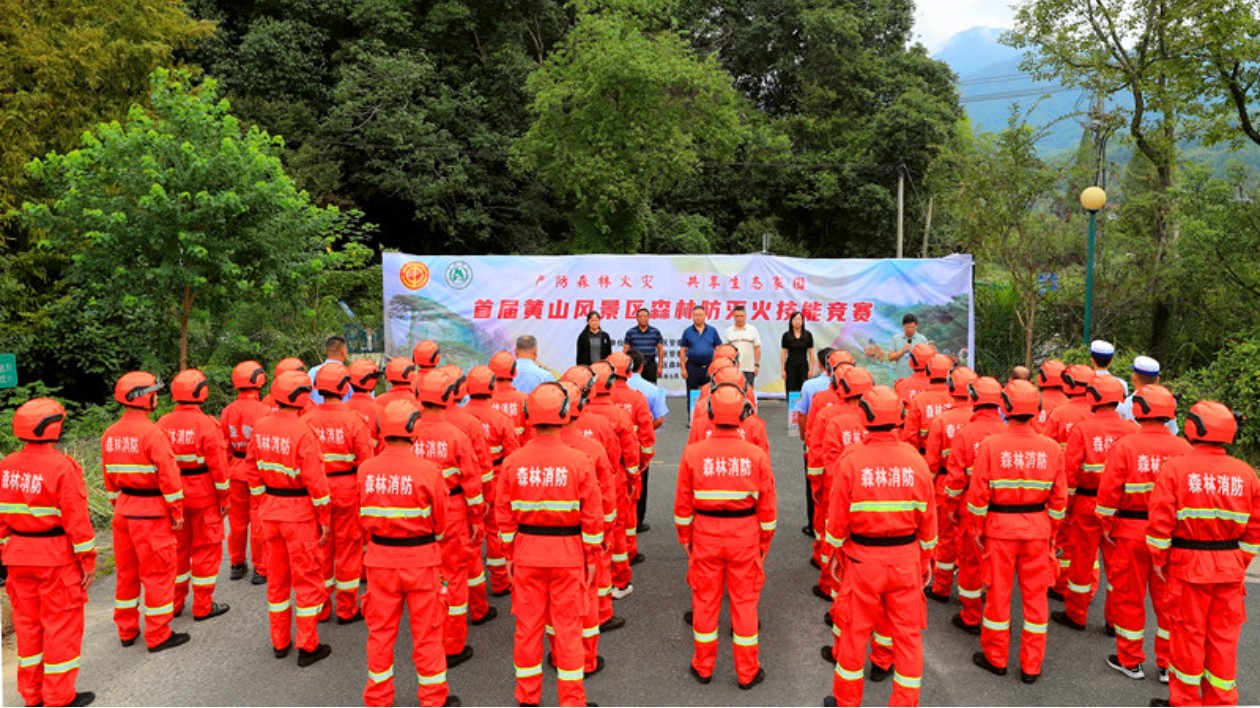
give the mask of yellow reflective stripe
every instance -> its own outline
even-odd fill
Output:
[[[604,538],[604,534],[602,531],[595,534],[588,534],[584,532],[582,534],[582,541],[587,544],[597,545],[603,543]]]
[[[881,646],[890,647],[893,645],[892,638],[882,635],[877,632],[873,632],[872,635],[874,643]]]
[[[610,524],[614,522],[617,517],[617,512],[615,508],[614,510],[604,516],[605,523]]]
[[[922,676],[914,677],[905,676],[894,670],[894,682],[911,689],[917,689],[921,688]]]
[[[994,479],[990,481],[990,487],[994,489],[1019,489],[1048,490],[1052,488],[1053,484],[1052,480],[1010,479]]]
[[[926,502],[910,500],[901,500],[897,501],[873,501],[851,502],[849,512],[885,512],[918,511],[926,511]]]
[[[523,667],[514,665],[516,679],[525,678],[542,675],[542,664],[540,663],[530,667]]]
[[[773,531],[777,529],[777,520],[766,522],[761,522],[760,526],[762,531]]]
[[[954,571],[957,567],[955,563],[937,562],[935,567],[940,570],[950,571]]]
[[[55,507],[31,507],[26,504],[14,503],[0,503],[0,513],[28,515],[36,517],[61,516],[61,510]]]
[[[694,490],[694,496],[696,500],[719,501],[738,501],[746,499],[759,499],[759,492],[755,491],[739,490]]]
[[[426,506],[422,507],[360,507],[360,517],[389,518],[428,518],[431,514],[431,507]]]
[[[1169,631],[1161,627],[1157,627],[1156,634],[1157,638],[1166,640],[1170,639],[1170,635]]]
[[[995,631],[1007,631],[1010,627],[1010,621],[994,621],[984,617],[982,620],[982,626],[987,629]]]
[[[863,681],[864,677],[864,673],[861,669],[854,671],[852,671],[845,669],[837,662],[835,672],[842,680],[849,681]]]
[[[610,586],[606,586],[598,588],[598,595],[601,597],[610,596],[612,589],[611,584]]]
[[[693,629],[693,635],[695,642],[704,643],[716,642],[718,638],[718,633],[716,629],[711,632],[703,632]]]
[[[1239,543],[1240,549],[1247,553],[1254,554],[1260,553],[1260,545],[1240,541]]]
[[[299,471],[276,462],[258,461],[257,468],[261,471],[268,471],[280,473],[293,478],[298,477]]]
[[[262,496],[265,492],[265,486],[258,486],[256,487],[250,487],[249,490],[251,496]]]
[[[313,505],[317,507],[326,505],[330,504],[330,496],[327,495],[319,497],[312,497],[311,501]]]
[[[628,527],[625,531],[625,535],[628,537],[637,537],[637,527]]]
[[[139,603],[139,596],[135,598],[129,599],[120,599],[116,598],[114,605],[116,609],[130,609],[137,608]]]
[[[739,646],[750,647],[757,646],[759,641],[759,634],[755,634],[751,636],[742,636],[737,634],[733,634],[733,643]]]
[[[952,488],[946,487],[945,492],[948,497],[955,498],[959,497],[963,494],[963,490],[956,490]]]
[[[500,531],[499,533],[500,541],[503,543],[512,543],[517,532],[508,532]]]
[[[974,515],[981,516],[986,516],[988,512],[988,505],[981,507],[976,506],[970,503],[967,504],[968,511]]]
[[[106,493],[108,499],[112,501],[117,500],[121,493],[117,491],[108,491],[107,489]]]
[[[1219,519],[1231,521],[1241,524],[1246,524],[1249,520],[1250,516],[1248,512],[1237,512],[1229,510],[1216,508],[1183,508],[1177,510],[1176,519],[1180,520],[1189,518],[1196,519]]]
[[[1113,626],[1117,635],[1123,638],[1134,641],[1143,641],[1145,634],[1144,629],[1140,630],[1131,630],[1120,626],[1117,624]]]
[[[192,576],[191,579],[191,584],[196,587],[204,587],[216,585],[217,577],[215,576],[204,577]]]
[[[205,463],[205,457],[193,453],[191,454],[178,454],[174,455],[174,459],[178,462],[188,462]]]
[[[188,583],[191,579],[191,572],[186,572],[184,573],[176,575],[175,580],[176,584]]]
[[[456,467],[443,468],[442,473],[445,479],[454,476],[460,472],[460,468]]]
[[[938,543],[938,539],[934,537],[931,540],[927,541],[920,540],[920,545],[922,550],[931,550],[935,548]]]
[[[338,590],[347,591],[355,590],[360,586],[360,581],[359,577],[354,579],[343,581],[339,580],[335,582],[335,585]]]
[[[959,586],[959,594],[960,598],[971,599],[977,599],[982,597],[982,589],[969,590]]]
[[[1095,463],[1091,464],[1082,464],[1082,472],[1093,473],[1099,473],[1104,472],[1106,467],[1105,463]]]
[[[27,668],[40,665],[43,660],[43,653],[42,653],[27,657],[18,656],[18,664],[19,668]]]
[[[453,616],[466,615],[468,611],[468,607],[467,603],[459,605],[450,605],[448,608],[448,616]]]
[[[625,468],[628,475],[629,474],[637,474],[639,470],[639,466],[635,465],[635,466]]]
[[[824,473],[824,468],[818,467],[808,467],[807,470],[807,476],[822,476]]]
[[[117,464],[105,464],[105,471],[114,474],[135,474],[154,473],[158,470],[155,465]]]
[[[629,559],[628,553],[614,553],[611,557],[612,562],[616,563],[623,562],[627,562]]]
[[[832,546],[836,548],[840,548],[844,545],[845,539],[843,538],[837,538],[828,531],[825,537],[827,543]]]
[[[94,549],[95,545],[95,536],[83,542],[72,545],[72,549],[74,553],[82,553]]]
[[[1061,520],[1065,518],[1066,509],[1062,510],[1049,509],[1048,512],[1051,519],[1057,520]]]
[[[1236,686],[1236,681],[1232,679],[1225,679],[1217,677],[1209,671],[1205,669],[1202,676],[1207,680],[1209,684],[1221,691],[1232,691]],[[47,666],[45,671],[48,672]]]
[[[65,662],[57,663],[44,663],[44,674],[62,674],[80,668],[80,656],[77,656],[72,659]]]
[[[1033,623],[1025,620],[1023,624],[1023,631],[1026,632],[1038,634],[1046,634],[1047,630],[1047,623]]]
[[[215,485],[216,490],[221,491],[228,491],[230,487],[230,480],[226,480],[222,482],[216,482]]]
[[[493,454],[497,454],[503,451],[504,447],[500,445],[498,446],[490,446],[490,452]]]
[[[585,670],[582,668],[568,670],[564,669],[557,669],[557,679],[561,681],[578,681],[583,680],[585,676]]]
[[[283,612],[288,611],[291,607],[291,600],[286,600],[280,603],[274,603],[268,602],[268,606],[269,612]]]
[[[1152,481],[1147,483],[1124,483],[1124,491],[1127,493],[1134,494],[1150,492],[1154,490],[1155,485]]]
[[[481,493],[473,497],[467,497],[466,501],[469,506],[473,506],[482,505],[485,501]]]
[[[167,494],[163,494],[163,498],[169,503],[173,503],[180,500],[184,499],[184,494],[182,489],[173,493]]]
[[[144,612],[145,616],[158,616],[164,614],[173,613],[173,603],[168,603],[164,605],[156,607],[151,607],[147,605],[144,608]]]
[[[583,638],[592,638],[600,635],[599,626],[597,625],[593,627],[584,627],[582,634]]]
[[[1151,546],[1158,549],[1168,549],[1171,545],[1171,539],[1167,538],[1159,538],[1147,535],[1146,540],[1147,545]]]
[[[1171,675],[1181,682],[1188,685],[1197,686],[1201,685],[1202,674],[1187,674],[1180,671],[1174,666],[1170,664],[1168,668]]]
[[[470,588],[480,586],[484,584],[486,579],[485,573],[483,572],[476,576],[468,578],[467,582]]]
[[[494,481],[495,475],[494,471],[492,470],[482,475],[482,480],[483,484],[490,483]]]
[[[1102,516],[1108,517],[1113,516],[1117,513],[1117,510],[1113,508],[1101,506],[1096,506],[1095,511],[1097,515]]]
[[[487,558],[485,561],[485,565],[488,567],[506,567],[506,558]]]
[[[641,455],[654,455],[654,447],[641,447]]]
[[[1070,592],[1081,594],[1089,594],[1092,590],[1091,585],[1079,585],[1069,581],[1067,587]]]
[[[319,615],[323,607],[323,602],[318,605],[305,607],[301,606],[296,606],[296,610],[295,613],[297,617],[307,617]]]
[[[354,462],[357,458],[354,453],[323,453],[322,458],[324,462]]]
[[[368,672],[369,679],[375,683],[380,683],[393,678],[394,676],[394,667],[392,664],[389,668],[381,672],[374,672],[370,670]]]
[[[580,500],[546,500],[540,501],[512,500],[510,506],[513,511],[552,511],[559,512],[576,511],[580,510]]]
[[[428,686],[439,685],[446,682],[447,680],[446,672],[444,671],[438,674],[430,676],[427,676],[417,673],[418,684],[422,686]]]

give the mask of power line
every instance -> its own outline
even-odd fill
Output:
[[[1078,88],[1058,86],[1054,87],[1027,89],[982,94],[971,96],[964,96],[959,100],[961,104],[1010,99],[1015,98],[1038,96],[1082,90]]]
[[[969,85],[1004,82],[1019,79],[1024,79],[1029,78],[1028,75],[1021,72],[1017,72],[1009,74],[980,77],[972,79],[963,80],[958,83],[961,85]]]

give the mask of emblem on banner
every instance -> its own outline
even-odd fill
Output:
[[[457,290],[461,290],[467,288],[473,281],[473,271],[471,265],[464,261],[453,261],[447,267],[444,275],[446,284],[451,288]]]
[[[422,261],[410,261],[403,265],[400,271],[400,280],[405,287],[411,290],[417,290],[422,288],[428,283],[430,276],[429,268]]]

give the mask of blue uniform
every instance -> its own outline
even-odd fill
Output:
[[[329,359],[312,368],[309,372],[309,376],[313,386],[319,371],[326,364],[336,361]],[[312,389],[310,396],[311,400],[317,404],[322,404],[324,399],[322,395],[316,390]],[[348,390],[343,397],[342,401],[348,401],[352,395],[352,391]]]
[[[514,388],[523,393],[528,394],[541,384],[549,381],[554,382],[555,378],[553,374],[539,366],[532,360],[518,357],[516,375],[513,381]]]
[[[641,331],[637,324],[627,331],[623,340],[634,350],[640,352],[646,361],[657,361],[657,345],[663,343],[663,336],[658,329],[649,325],[646,331]]]
[[[654,420],[665,417],[668,412],[665,394],[662,389],[641,377],[638,373],[633,373],[627,383],[629,387],[643,394],[648,403],[651,415]]]
[[[826,374],[820,374],[804,382],[802,386],[800,398],[797,403],[794,410],[802,416],[806,416],[809,411],[812,399],[815,394],[824,390],[830,385],[830,377]]]

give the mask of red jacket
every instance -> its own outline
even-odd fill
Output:
[[[756,445],[767,454],[770,453],[768,435],[764,421],[758,416],[754,414],[743,420],[738,428],[738,432],[741,439]],[[688,444],[694,443],[710,438],[715,430],[707,415],[692,423],[689,435]]]
[[[913,371],[911,376],[898,379],[895,383],[894,388],[895,392],[901,397],[904,404],[908,406],[919,393],[930,389],[931,385],[930,379],[921,371]]]
[[[829,387],[815,393],[812,398],[806,418],[803,436],[807,449],[811,446],[816,435],[821,439],[821,432],[816,432],[820,427],[818,423],[822,415],[827,409],[837,405],[843,404],[843,400],[834,388]],[[818,465],[810,464],[812,456],[807,456],[807,473],[816,476],[821,475],[822,461],[817,459]]]
[[[947,460],[951,453],[955,436],[971,418],[974,412],[971,403],[962,399],[956,399],[953,407],[943,412],[932,420],[925,444],[924,456],[930,470],[939,475],[947,474]]]
[[[975,527],[983,529],[982,534],[990,538],[1014,540],[1029,540],[1050,539],[1065,516],[1067,503],[1067,485],[1062,452],[1055,441],[1037,433],[1029,423],[1011,422],[1007,432],[990,435],[981,442],[975,458],[967,500],[968,511],[984,520]],[[1019,511],[1013,507],[1042,506],[1039,510]]]
[[[227,507],[229,494],[229,470],[226,453],[226,444],[218,422],[203,412],[199,406],[188,404],[177,404],[175,409],[158,420],[157,425],[168,434],[176,462],[181,471],[186,507],[191,508]]]
[[[633,430],[633,422],[626,413],[613,403],[610,397],[605,395],[594,398],[588,401],[584,415],[594,414],[602,416],[609,421],[617,437],[620,448],[621,458],[621,465],[627,475],[637,475],[640,467],[640,448]]]
[[[855,406],[844,404],[828,409],[839,413],[819,422],[827,425],[821,444],[820,458],[825,461],[819,488],[810,491],[815,493],[817,499],[829,499],[830,491],[834,487],[839,468],[839,461],[846,451],[859,445],[866,439],[868,433]]]
[[[481,477],[483,485],[490,483],[494,478],[496,456],[492,452],[483,426],[479,418],[457,406],[449,406],[444,413],[446,420],[457,427],[468,436],[478,463],[478,473]]]
[[[224,408],[220,416],[220,428],[228,446],[229,460],[229,475],[232,480],[246,481],[248,476],[245,461],[248,445],[254,426],[258,420],[271,413],[271,409],[259,400],[259,392],[255,390],[240,391],[237,399]]]
[[[614,403],[628,414],[635,425],[635,430],[640,447],[640,458],[649,458],[653,455],[656,438],[654,422],[645,396],[640,392],[629,387],[625,380],[619,379],[615,382],[610,395]]]
[[[609,419],[597,413],[592,413],[587,409],[573,415],[573,428],[585,437],[594,441],[601,446],[608,458],[612,472],[612,486],[610,490],[601,487],[601,495],[606,496],[611,495],[614,506],[618,500],[625,498],[627,481],[624,472],[618,463],[621,453],[620,443]],[[614,507],[614,514],[610,517],[605,516],[605,524],[611,524],[616,518],[616,511]]]
[[[328,480],[333,501],[339,508],[358,504],[357,483],[355,473],[358,467],[374,456],[372,435],[359,414],[338,398],[325,397],[324,401],[314,409],[301,415],[303,419],[315,434],[318,439],[325,475]]]
[[[463,406],[463,410],[477,418],[481,424],[496,471],[506,456],[520,447],[520,440],[515,430],[515,426],[511,418],[494,408],[490,397],[473,397]]]
[[[481,523],[485,512],[481,478],[482,471],[471,441],[465,433],[447,420],[445,410],[425,410],[416,428],[412,448],[414,455],[431,461],[440,468],[451,496],[458,495],[457,489],[461,490],[467,504],[471,523],[476,526]]]
[[[1184,456],[1169,460],[1156,480],[1156,486],[1150,502],[1150,516],[1146,541],[1151,550],[1153,566],[1167,566],[1172,576],[1186,582],[1203,584],[1243,583],[1247,566],[1260,549],[1260,482],[1254,469],[1241,460],[1228,456],[1223,448],[1200,445]],[[1180,547],[1186,543],[1235,540],[1239,542],[1239,550],[1199,550]]]
[[[259,508],[260,518],[265,521],[286,522],[316,521],[325,526],[330,523],[330,493],[318,440],[315,434],[293,408],[281,408],[279,412],[265,417],[257,422],[247,450],[246,464],[249,470],[251,493],[264,495]],[[290,497],[266,492],[270,491],[304,490],[305,494]]]
[[[603,505],[593,462],[584,453],[566,445],[559,435],[537,435],[533,440],[505,459],[496,502],[495,512],[505,558],[524,567],[577,568],[594,565],[604,541]],[[574,532],[563,535],[544,535],[529,533],[529,527],[567,528]]]
[[[373,399],[382,412],[391,403],[399,400],[407,402],[417,409],[420,409],[420,404],[410,384],[393,384],[389,390]]]
[[[449,501],[449,493],[439,468],[432,462],[416,458],[409,446],[387,445],[380,455],[365,461],[359,466],[356,479],[357,484],[360,522],[367,544],[364,562],[367,567],[399,568],[440,566],[442,561],[439,540],[446,526]],[[397,539],[421,537],[433,535],[435,541],[419,546],[386,546],[371,541],[374,536]]]
[[[106,491],[115,508],[115,513],[127,517],[165,517],[169,514],[172,521],[182,520],[184,495],[182,480],[171,449],[168,436],[150,420],[146,411],[127,408],[118,422],[107,428],[101,439],[103,474]],[[137,490],[147,495],[121,493],[124,489]]]
[[[570,424],[561,430],[561,439],[565,444],[585,454],[593,463],[600,493],[605,529],[616,520],[618,508],[618,488],[612,465],[603,446],[594,439],[586,437],[582,429]]]
[[[1042,389],[1041,393],[1042,407],[1040,413],[1034,420],[1034,429],[1041,434],[1048,434],[1049,419],[1053,411],[1067,404],[1069,400],[1062,390],[1057,388]]]
[[[689,445],[685,448],[678,469],[675,499],[675,521],[679,542],[685,546],[695,543],[707,547],[743,547],[758,543],[763,556],[768,549],[777,525],[777,500],[774,476],[769,456],[758,447],[741,439],[738,431],[717,429],[709,438]],[[736,517],[714,516],[709,512],[729,513],[733,511],[750,514]]]
[[[802,434],[805,435],[807,474],[811,479],[822,476],[822,471],[826,464],[835,459],[825,450],[826,432],[831,420],[838,415],[847,415],[850,410],[855,410],[856,402],[838,400],[819,412],[812,425],[807,424]]]
[[[524,404],[527,398],[526,394],[516,390],[509,380],[499,380],[491,397],[492,406],[509,417],[513,422],[516,434],[523,437],[526,432],[526,423],[524,411]]]
[[[380,433],[379,419],[382,408],[369,392],[353,391],[349,400],[344,403],[347,407],[360,414],[372,438],[374,450],[378,452],[384,447],[385,442]]]
[[[902,439],[910,443],[922,452],[925,448],[932,420],[945,411],[953,407],[955,400],[943,383],[932,383],[929,389],[918,394],[910,401],[903,429]]]
[[[51,443],[27,443],[24,448],[0,459],[0,540],[9,566],[60,566],[77,562],[86,577],[94,572],[96,560],[95,538],[87,503],[87,492],[83,470],[74,459],[60,452]],[[63,529],[65,534],[53,536],[29,536],[58,528]]]
[[[982,441],[990,435],[1007,431],[1007,425],[996,408],[989,407],[974,411],[969,422],[957,432],[952,443],[950,455],[946,459],[947,475],[944,488],[951,510],[959,504],[968,487],[973,470],[974,461]]]
[[[1137,431],[1139,426],[1134,422],[1123,419],[1112,409],[1098,409],[1090,417],[1076,424],[1069,433],[1066,449],[1066,463],[1070,493],[1077,493],[1079,489],[1097,490],[1106,465],[1107,455],[1112,446],[1120,439]]]
[[[1091,415],[1092,411],[1086,398],[1082,395],[1068,399],[1068,402],[1051,412],[1043,428],[1043,434],[1055,439],[1062,447],[1066,445],[1070,431],[1074,426]]]
[[[1193,449],[1187,441],[1172,434],[1162,422],[1152,421],[1141,425],[1139,431],[1116,442],[1108,454],[1105,471],[1099,485],[1095,512],[1100,518],[1103,529],[1114,537],[1139,541],[1144,538],[1149,517],[1149,504],[1156,480],[1168,460],[1187,454]]]

